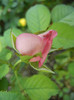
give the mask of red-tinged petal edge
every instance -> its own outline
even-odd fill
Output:
[[[44,33],[40,35],[39,36],[43,38],[43,47],[44,47],[42,51],[42,57],[39,62],[39,66],[40,68],[43,64],[47,56],[47,54],[48,54],[50,49],[51,49],[53,38],[57,36],[57,32],[53,30],[51,30],[49,31]]]

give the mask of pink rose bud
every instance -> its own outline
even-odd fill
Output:
[[[39,61],[39,66],[40,68],[43,64],[47,56],[47,53],[48,55],[50,48],[51,50],[52,42],[53,38],[56,37],[57,33],[57,32],[53,30],[49,30],[51,31],[48,31],[44,33],[38,35],[27,33],[20,34],[16,39],[16,48],[19,52],[21,54],[24,56],[24,55],[28,55],[33,56],[40,52],[42,53],[42,57],[38,56],[36,57],[32,57],[34,58],[30,59],[30,62],[34,62]]]

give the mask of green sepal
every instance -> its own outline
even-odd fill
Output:
[[[12,29],[10,33],[12,45],[14,49],[15,49],[17,53],[19,53],[16,48],[16,44],[15,46],[16,40],[16,36],[12,31]]]
[[[24,56],[18,53],[15,54],[18,56],[19,56],[22,62],[29,63],[30,59],[34,58],[32,57],[37,57],[38,56],[42,57],[42,53],[40,52],[38,53],[33,56],[28,55],[24,55]]]
[[[31,62],[30,64],[32,68],[33,68],[38,71],[49,73],[53,73],[54,75],[54,72],[45,65],[42,65],[39,69],[39,62]]]
[[[24,56],[19,56],[22,62],[29,63],[29,61],[32,57],[33,59],[33,56],[26,55]]]
[[[40,52],[36,54],[32,57],[37,57],[38,56],[42,57],[42,53]]]

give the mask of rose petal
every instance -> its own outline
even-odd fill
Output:
[[[42,53],[42,57],[39,62],[39,67],[41,67],[45,60],[47,56],[47,53],[48,55],[50,48],[51,50],[52,42],[53,38],[57,35],[57,32],[52,30],[46,32],[44,33],[39,35],[43,40],[43,44]]]
[[[40,68],[43,64],[47,56],[47,53],[48,55],[50,48],[51,50],[52,41],[53,40],[49,41],[48,41],[44,48],[43,52],[42,53],[42,57],[39,62],[39,66]]]
[[[49,30],[51,31],[48,31],[44,33],[37,35],[40,36],[42,38],[46,37],[50,38],[50,36],[53,36],[51,38],[55,38],[57,36],[57,32],[53,30]]]
[[[19,35],[16,40],[16,49],[23,55],[33,55],[41,51],[42,45],[42,39],[38,36],[33,34],[23,33],[24,34]]]

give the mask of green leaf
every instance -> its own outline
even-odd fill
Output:
[[[8,81],[5,77],[1,79],[0,82],[0,91],[3,90],[7,90],[8,88]]]
[[[26,14],[27,23],[29,30],[33,33],[40,31],[47,30],[45,29],[49,26],[50,20],[50,13],[49,9],[45,6],[40,4],[38,4],[34,6],[29,9]]]
[[[74,47],[74,27],[71,26],[67,24],[63,23],[54,23],[54,25],[53,23],[49,29],[50,30],[51,29],[56,30],[58,35],[57,34],[56,38],[53,39],[53,45],[51,45],[55,48],[61,48],[65,49],[69,48]]]
[[[68,69],[70,75],[74,77],[74,62],[73,62],[69,64]]]
[[[2,48],[5,48],[6,46],[5,39],[4,41],[4,36],[0,36],[0,41]]]
[[[9,29],[5,31],[4,34],[4,38],[7,46],[12,47],[11,38],[11,29]],[[14,34],[15,35],[17,36],[21,34],[22,32],[22,31],[16,28],[13,28],[12,31]]]
[[[0,100],[26,100],[20,93],[16,93],[15,91],[15,93],[11,92],[9,92],[3,91],[5,92],[0,92]]]
[[[11,51],[7,49],[3,49],[0,54],[0,60],[3,60],[8,61],[12,56],[12,52]]]
[[[52,11],[51,16],[52,14],[52,21],[55,22],[59,22],[59,21],[70,24],[70,25],[74,25],[74,8],[71,6],[66,5],[62,4],[55,6]],[[72,12],[73,12],[73,13],[72,14]]]
[[[71,13],[71,14],[59,21],[61,22],[66,23],[72,26],[74,26],[74,12]]]
[[[38,71],[49,73],[55,73],[45,65],[44,65],[39,68],[39,66],[38,62],[31,62],[30,64],[32,68],[33,68]]]
[[[25,89],[27,93],[30,97],[32,100],[47,100],[52,96],[56,95],[58,93],[58,89],[55,83],[52,81],[47,77],[43,75],[35,75],[27,79],[24,85]]]
[[[9,66],[6,64],[2,64],[4,65],[0,65],[0,79],[6,75],[9,71]]]

